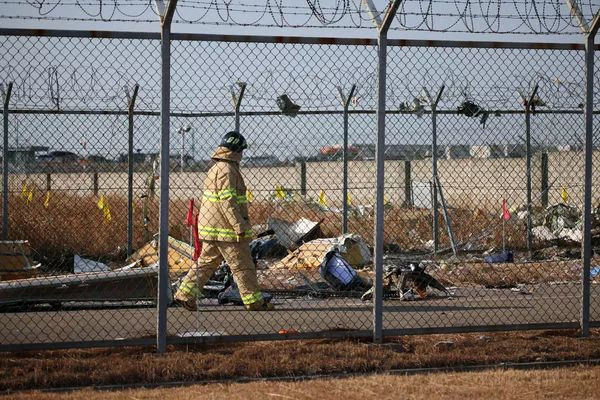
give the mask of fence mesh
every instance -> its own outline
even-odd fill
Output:
[[[384,329],[528,324],[578,321],[580,297],[579,289],[580,263],[577,242],[559,235],[579,234],[581,227],[576,225],[582,202],[581,130],[568,128],[584,123],[580,115],[581,81],[576,71],[583,70],[582,53],[563,51],[393,47],[390,51],[392,70],[404,71],[405,91],[399,95],[400,100],[418,96],[426,89],[433,97],[445,85],[438,107],[446,110],[470,103],[479,112],[461,114],[456,112],[437,116],[437,131],[440,208],[438,214],[439,248],[451,255],[450,249],[455,246],[458,256],[431,257],[434,249],[431,206],[432,158],[412,163],[412,177],[416,182],[415,207],[402,209],[400,213],[386,218],[386,234],[398,226],[400,235],[417,239],[416,250],[427,252],[416,255],[399,254],[389,266],[392,271],[399,258],[405,262],[426,267],[426,271],[453,291],[454,297],[432,300],[430,304],[415,302],[400,308],[394,305],[386,307]],[[432,143],[432,115],[400,115],[388,118],[388,143]],[[536,112],[531,114],[531,188],[534,248],[527,250],[527,137],[523,98],[528,99],[537,84]],[[492,264],[484,261],[484,256],[491,253],[500,259],[511,257],[511,263]],[[415,284],[415,297],[437,297],[438,292],[426,294]],[[501,219],[503,199],[511,217],[507,220]],[[578,88],[578,93],[564,90],[562,81]],[[564,213],[575,212],[575,220],[567,222]],[[563,190],[569,195],[567,200],[560,197]],[[406,225],[413,227],[409,234],[405,229]],[[412,218],[419,224],[407,224]],[[505,249],[511,252],[510,256],[501,252]],[[559,217],[565,225],[555,223]],[[542,157],[547,159],[543,167]]]
[[[169,275],[171,290],[167,333],[171,338],[273,335],[295,333],[369,332],[372,328],[372,305],[369,290],[374,277],[371,259],[374,232],[377,53],[375,46],[180,40],[172,42]],[[385,160],[385,286],[384,329],[396,331],[454,327],[575,323],[579,320],[581,268],[580,247],[583,188],[583,50],[560,50],[389,46]],[[2,242],[4,262],[0,276],[0,319],[5,327],[0,336],[3,345],[76,342],[149,338],[155,336],[156,307],[160,118],[160,43],[156,40],[5,36],[0,48],[0,81],[14,84],[9,110],[9,242]],[[243,89],[238,124],[249,145],[239,166],[247,192],[237,194],[247,211],[255,242],[240,242],[252,248],[253,265],[222,267],[203,287],[197,311],[189,312],[171,299],[193,265],[194,241],[185,217],[199,213],[216,192],[210,185],[212,155],[225,133],[237,126],[233,99]],[[524,102],[538,85],[530,115],[532,228],[533,246],[527,249],[527,183],[526,110]],[[277,311],[262,313],[246,311],[230,282],[241,285],[242,297],[252,292],[254,268],[263,298],[270,297]],[[140,90],[133,107],[132,220],[128,221],[128,99],[137,83]],[[356,89],[348,101],[348,196],[344,200],[344,107],[339,95],[348,96],[354,84]],[[223,218],[221,196],[202,218]],[[592,319],[598,321],[597,288],[592,284]],[[352,267],[344,267],[325,256],[333,249]],[[438,244],[434,241],[433,210],[437,209]],[[444,89],[434,113],[431,104],[443,85]],[[343,232],[344,201],[347,207],[348,231]],[[434,118],[436,122],[437,152],[432,149]],[[503,199],[510,219],[501,218]],[[435,162],[439,181],[433,186]],[[132,242],[128,244],[128,225],[132,230]]]

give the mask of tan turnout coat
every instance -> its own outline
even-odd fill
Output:
[[[234,152],[224,147],[218,147],[212,156],[214,164],[209,170],[204,181],[204,189],[199,214],[198,230],[200,239],[205,240],[233,242],[247,241],[253,237],[248,215],[246,187],[240,171],[239,163],[241,159],[241,153]]]

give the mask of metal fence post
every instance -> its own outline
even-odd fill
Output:
[[[128,105],[128,184],[128,214],[127,237],[127,255],[130,256],[133,252],[132,248],[133,244],[133,175],[134,153],[134,108],[139,88],[139,84],[136,84],[131,95],[127,91]]]
[[[161,19],[161,58],[162,62],[161,83],[161,129],[160,158],[160,185],[159,220],[159,268],[157,310],[157,352],[162,353],[166,351],[167,316],[169,283],[168,267],[169,203],[170,125],[170,61],[171,51],[170,44],[171,24],[177,0],[169,0],[166,9],[162,0],[156,0],[157,5]]]
[[[439,176],[435,176],[434,186],[437,190],[436,194],[439,194],[441,203],[442,203],[443,215],[444,221],[446,225],[448,235],[453,253],[456,258],[457,255],[457,248],[455,238],[453,233],[451,224],[451,220],[446,204],[443,193],[443,190],[439,180]]]
[[[373,332],[373,341],[380,344],[383,340],[383,319],[382,315],[383,309],[383,252],[384,208],[384,190],[385,186],[384,177],[385,137],[386,67],[387,37],[385,33],[380,32],[378,39],[378,53],[379,57],[378,76],[378,97],[377,120],[376,163],[376,200],[374,236],[374,258],[375,276]]]
[[[99,185],[98,172],[96,171],[92,173],[92,186],[93,194],[96,196],[98,196],[99,192]]]
[[[8,149],[9,145],[9,125],[8,121],[9,115],[9,105],[13,84],[11,81],[4,92],[3,117],[3,196],[3,207],[2,230],[2,236],[3,240],[8,240],[9,228],[9,168],[8,157],[9,153]]]
[[[432,130],[432,208],[432,235],[434,246],[434,254],[438,253],[439,245],[438,198],[438,186],[436,182],[438,175],[437,169],[438,165],[437,131],[437,106],[446,85],[442,85],[437,94],[435,100],[426,88],[423,89],[429,101],[431,108]]]
[[[532,180],[531,161],[532,157],[531,150],[531,120],[532,104],[538,91],[538,85],[536,84],[533,90],[528,98],[522,97],[525,109],[525,124],[526,130],[525,134],[526,138],[526,179],[527,213],[527,249],[530,257],[531,257],[532,247],[532,208]]]
[[[241,105],[246,88],[246,83],[242,82],[237,82],[240,89],[237,94],[232,90],[231,95],[232,93],[232,101],[234,106],[235,124],[235,131],[240,132],[240,111]]]
[[[305,159],[301,159],[299,160],[300,180],[300,194],[304,197],[306,196],[307,192],[307,168],[306,161]]]
[[[541,153],[541,204],[544,208],[548,206],[549,187],[548,174],[548,153],[545,151]]]
[[[581,318],[580,324],[582,336],[589,337],[590,321],[590,298],[591,294],[590,285],[590,271],[592,252],[592,236],[591,232],[592,224],[592,177],[593,155],[593,119],[594,73],[594,47],[595,37],[600,25],[600,11],[595,17],[587,33],[585,45],[586,84],[585,121],[585,159],[583,229],[582,258],[583,258],[582,281]]]
[[[404,206],[409,207],[413,206],[412,195],[412,179],[411,174],[412,176],[411,165],[411,160],[405,160],[404,163]]]
[[[376,154],[376,195],[374,241],[374,265],[375,273],[373,303],[373,342],[378,343],[383,342],[383,282],[384,200],[385,134],[386,94],[387,41],[387,33],[402,0],[395,0],[389,5],[382,21],[380,16],[371,0],[365,0],[374,21],[378,29],[378,79],[377,131]]]
[[[348,233],[348,111],[350,103],[357,85],[353,85],[347,97],[345,95],[341,87],[338,87],[340,98],[343,108],[343,193],[342,197],[343,205],[343,210],[342,233],[344,234]]]

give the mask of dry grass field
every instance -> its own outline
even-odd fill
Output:
[[[464,373],[440,373],[408,376],[390,375],[375,375],[341,379],[329,379],[294,382],[260,382],[224,384],[218,383],[167,389],[141,389],[100,392],[89,389],[75,392],[49,393],[33,392],[9,395],[0,398],[19,400],[97,400],[101,399],[112,400],[195,399],[218,400],[274,399],[291,400],[337,399],[350,400],[362,400],[366,398],[385,399],[428,399],[445,400],[464,399],[516,400],[529,399],[597,399],[597,383],[600,379],[600,367],[579,366],[570,368],[522,371],[509,369]]]
[[[45,351],[16,353],[4,353],[0,355],[0,391],[61,387],[145,383],[152,384],[175,381],[195,382],[214,379],[280,377],[351,372],[383,372],[395,369],[460,366],[521,362],[599,359],[600,355],[600,331],[593,329],[591,337],[583,339],[574,331],[505,332],[501,333],[412,336],[389,338],[384,345],[375,345],[369,340],[319,340],[268,342],[254,342],[211,345],[169,346],[168,352],[158,356],[152,348],[137,348]],[[452,345],[440,346],[439,342],[452,342]]]
[[[127,238],[127,202],[124,196],[104,196],[111,213],[111,221],[106,220],[102,211],[98,207],[98,197],[92,195],[80,196],[65,192],[52,193],[49,203],[45,204],[45,196],[35,196],[30,202],[17,195],[11,197],[10,238],[29,240],[32,246],[38,253],[39,260],[48,265],[71,264],[67,260],[75,253],[92,258],[108,261],[124,261]],[[401,207],[393,205],[385,210],[386,225],[384,235],[386,245],[405,251],[427,249],[426,243],[431,239],[431,213],[427,210]],[[321,229],[323,237],[332,237],[341,234],[341,213],[324,210],[314,203],[296,199],[291,201],[254,201],[249,205],[250,217],[253,224],[264,224],[271,216],[294,222],[302,217],[321,222]],[[501,243],[501,226],[496,215],[479,210],[456,209],[451,211],[454,233],[458,242],[472,242],[476,247],[487,248],[497,246]],[[158,198],[148,201],[148,226],[144,227],[143,199],[135,199],[133,214],[134,249],[141,247],[158,229]],[[183,240],[188,240],[188,230],[183,224],[187,210],[187,200],[172,200],[170,208],[170,235]],[[372,244],[374,220],[372,214],[351,213],[349,220],[349,232],[361,235],[367,243]],[[522,248],[524,244],[525,230],[521,220],[510,220],[506,227],[507,245],[513,248]],[[439,220],[442,246],[450,245],[441,214]]]

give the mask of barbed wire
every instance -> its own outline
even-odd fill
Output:
[[[504,77],[502,81],[471,82],[465,77],[449,72],[441,82],[428,77],[427,71],[422,71],[407,81],[390,73],[388,100],[390,109],[397,109],[402,103],[411,104],[416,97],[427,107],[427,101],[424,97],[424,88],[433,93],[444,83],[445,90],[440,102],[440,109],[451,110],[465,100],[475,101],[487,109],[521,109],[520,92],[528,93],[536,83],[540,88],[538,92],[550,109],[579,109],[584,97],[584,81],[572,81],[572,77],[552,76],[538,71],[531,74],[511,75]],[[42,68],[33,66],[7,65],[0,68],[0,82],[15,81],[12,102],[20,107],[35,107],[41,102],[44,108],[60,102],[62,108],[81,108],[122,109],[126,103],[126,95],[135,80],[126,70],[110,67],[56,65]],[[289,94],[306,109],[317,110],[340,110],[338,87],[343,88],[346,94],[352,84],[356,84],[355,99],[351,108],[355,110],[375,109],[376,101],[376,74],[369,72],[355,76],[351,84],[345,77],[353,76],[354,71],[339,69],[323,75],[306,74],[300,75],[286,71],[277,71],[268,70],[248,81],[243,108],[247,111],[276,110],[275,99],[283,93]],[[236,79],[232,76],[229,80],[230,84],[210,88],[193,86],[173,88],[174,110],[182,103],[195,106],[202,105],[204,110],[226,112],[230,111],[231,86],[235,86]],[[151,110],[157,108],[152,99],[158,99],[158,89],[150,82],[139,82],[148,98],[140,100]]]
[[[405,0],[401,5],[391,29],[415,31],[483,33],[540,34],[579,34],[578,25],[564,0],[497,0],[493,1],[471,0]],[[261,2],[249,0],[178,0],[175,22],[189,24],[268,27],[311,28],[372,28],[372,17],[362,0],[306,0],[302,2],[287,0],[268,0]],[[12,13],[3,12],[0,19],[45,20],[52,21],[143,22],[157,22],[154,0],[135,0],[126,2],[115,0],[0,0],[4,10],[11,9]],[[577,4],[586,19],[591,20],[600,6],[600,2],[596,0],[578,0]],[[379,12],[384,15],[386,8],[382,8]]]

